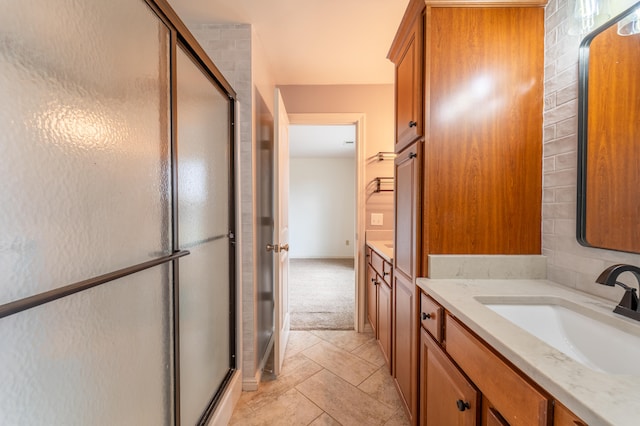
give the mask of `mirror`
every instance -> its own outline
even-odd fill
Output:
[[[640,253],[640,2],[585,37],[580,47],[579,62],[578,169],[577,238],[582,245],[634,253]]]

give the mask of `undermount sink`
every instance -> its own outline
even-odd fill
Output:
[[[393,249],[394,248],[394,244],[392,243],[385,243],[385,246],[390,249]]]
[[[638,375],[637,363],[640,358],[640,335],[631,334],[617,327],[555,303],[503,303],[495,302],[483,304],[506,319],[583,365],[594,370],[611,374]],[[602,314],[594,312],[595,317]]]

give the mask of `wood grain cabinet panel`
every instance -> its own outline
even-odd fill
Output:
[[[376,272],[370,264],[367,264],[366,271],[366,283],[367,305],[367,317],[372,328],[374,336],[377,338],[378,319],[377,318],[377,284],[378,278]]]
[[[391,337],[392,333],[391,323],[392,319],[392,289],[386,282],[381,281],[378,287],[378,342],[386,362],[389,367],[389,372],[391,367],[392,343]]]
[[[394,166],[395,170],[395,216],[394,273],[399,272],[413,279],[421,273],[417,268],[419,264],[417,258],[420,241],[421,219],[420,210],[422,171],[422,143],[415,143],[396,157]]]
[[[584,422],[563,405],[557,401],[555,401],[554,410],[554,426],[587,426],[587,423]]]
[[[404,21],[402,26],[399,30],[395,41],[389,54],[389,58],[395,63],[395,126],[396,130],[395,147],[395,152],[401,151],[424,134],[423,95],[423,30],[424,20],[420,11],[424,6],[413,2],[407,11],[408,19]]]
[[[532,385],[503,361],[484,344],[476,338],[457,321],[447,314],[445,315],[446,343],[446,351],[487,398],[491,400],[495,407],[510,426],[529,426],[534,425],[547,426],[550,418],[550,400],[540,391]]]
[[[443,318],[444,309],[430,297],[423,293],[421,293],[421,305],[420,314],[421,326],[430,333],[437,342],[442,342]]]
[[[412,424],[417,420],[417,381],[418,377],[417,354],[419,336],[418,330],[416,294],[414,282],[402,274],[394,271],[393,280],[393,317],[392,322],[393,326],[392,345],[392,377],[402,399]]]
[[[428,137],[425,149],[425,212],[428,222],[426,239],[429,252],[435,254],[540,254],[541,192],[544,10],[540,8],[432,7],[427,11],[427,72],[428,90],[427,97]]]
[[[422,378],[420,382],[420,396],[421,400],[420,425],[474,426],[478,424],[480,409],[480,394],[477,390],[448,358],[442,350],[425,331],[421,329],[420,367]]]

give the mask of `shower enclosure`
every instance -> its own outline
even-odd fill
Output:
[[[235,93],[164,0],[22,0],[0,0],[0,90],[4,97],[0,111],[0,180],[0,359],[0,424],[101,425],[125,424],[146,425],[206,423],[236,368],[235,319],[234,135]]]

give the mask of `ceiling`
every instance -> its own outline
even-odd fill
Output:
[[[262,45],[277,85],[378,84],[394,84],[394,66],[386,57],[409,0],[169,0],[170,4],[187,25],[198,23],[249,23],[253,25],[257,36]]]

